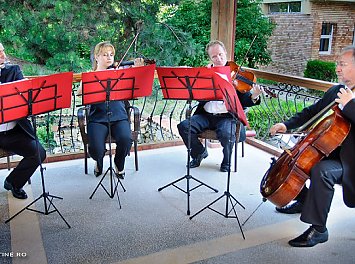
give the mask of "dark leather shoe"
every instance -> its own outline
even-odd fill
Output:
[[[207,149],[205,149],[203,153],[199,155],[198,156],[198,157],[192,159],[192,161],[190,163],[190,168],[192,168],[199,167],[201,163],[202,160],[206,158],[207,158],[208,154]]]
[[[115,174],[117,178],[123,180],[125,175],[125,172],[116,172]]]
[[[276,207],[276,211],[281,212],[279,213],[292,214],[301,213],[303,206],[303,204],[301,202],[297,201],[293,203],[280,208],[281,207]]]
[[[288,243],[293,247],[312,247],[319,243],[323,243],[327,241],[328,241],[328,233],[327,229],[326,231],[322,233],[317,231],[314,227],[311,226],[301,235],[294,239],[289,241]]]
[[[96,161],[95,167],[94,170],[94,175],[97,177],[101,175],[102,174],[103,166],[102,162]]]
[[[222,163],[220,167],[220,171],[223,172],[228,172],[229,168],[228,164],[226,164]]]
[[[118,169],[116,163],[115,166],[115,171],[114,171],[117,178],[123,180],[125,175],[125,171],[124,170],[120,172]]]
[[[21,188],[14,187],[12,184],[5,179],[4,184],[4,188],[9,191],[11,191],[14,197],[20,199],[27,199],[27,195],[25,191]]]

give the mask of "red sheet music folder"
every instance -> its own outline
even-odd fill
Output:
[[[192,67],[157,67],[157,71],[161,88],[164,98],[168,99],[185,100],[191,99],[196,100],[222,100],[223,96],[218,88],[221,78],[215,74],[215,72],[212,68],[202,67],[190,68]],[[219,72],[230,75],[230,67],[220,67]],[[193,94],[193,98],[190,98],[190,93],[187,88],[186,77],[189,79]]]
[[[69,108],[71,104],[71,97],[73,74],[72,72],[67,72],[65,73],[60,73],[47,76],[43,76],[28,80],[26,79],[9,83],[0,84],[0,123],[12,121],[26,117],[31,114],[36,115],[64,108]],[[31,102],[32,113],[29,113],[29,91],[32,91],[32,104]]]
[[[157,67],[157,71],[161,88],[164,98],[168,99],[185,100],[193,99],[194,100],[202,100],[206,101],[223,99],[224,102],[228,111],[236,115],[243,124],[248,126],[248,123],[245,114],[238,97],[235,89],[231,83],[231,75],[229,66],[222,67],[213,67],[209,68],[205,67],[190,68],[184,67],[177,67],[173,68],[165,67]],[[187,88],[186,76],[190,82],[189,84],[192,88],[192,98],[190,92]]]
[[[219,76],[215,78],[220,78],[219,83],[219,88],[221,91],[223,95],[223,100],[225,104],[228,111],[238,117],[238,118],[245,126],[249,127],[249,123],[248,122],[243,108],[241,104],[235,88],[231,83],[230,74],[230,68],[229,70],[229,74],[225,74],[224,69],[222,72],[219,68],[223,68],[221,67],[214,67],[210,69],[215,70],[215,74]]]
[[[82,103],[83,105],[107,101],[106,100],[106,88],[108,85],[108,80],[110,80],[110,100],[128,100],[151,95],[154,77],[155,64],[146,66],[134,67],[125,69],[111,70],[99,71],[84,73],[82,75]]]

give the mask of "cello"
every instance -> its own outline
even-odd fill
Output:
[[[298,130],[302,130],[311,124],[330,109],[334,112],[322,120],[299,142],[292,148],[283,152],[277,160],[274,157],[269,169],[262,179],[260,186],[260,191],[263,197],[279,207],[283,207],[293,200],[300,192],[305,184],[306,180],[310,178],[310,172],[312,167],[321,160],[326,157],[338,147],[345,139],[350,131],[351,125],[342,115],[338,105],[334,102],[332,102],[313,118]]]

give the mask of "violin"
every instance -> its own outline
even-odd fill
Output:
[[[116,61],[112,64],[110,68],[117,69],[119,69],[119,67],[130,66],[141,66],[154,64],[156,63],[155,60],[151,59],[143,58],[137,58],[133,60],[123,61],[122,60],[120,64],[118,61]],[[137,62],[138,60],[138,64]]]
[[[255,76],[251,71],[247,71],[243,69],[233,61],[228,61],[227,64],[230,67],[232,75],[232,81],[237,80],[242,82],[239,83],[238,81],[238,85],[234,85],[236,89],[240,92],[244,93],[249,92],[252,88],[253,84],[255,84],[256,80]]]
[[[253,72],[246,70],[242,69],[239,65],[232,61],[228,61],[227,64],[230,67],[232,75],[232,81],[233,85],[239,92],[244,93],[248,92],[253,88],[253,84],[256,84],[256,78]],[[265,92],[270,96],[276,99],[277,95],[271,91],[266,87],[263,87]],[[234,80],[238,81],[236,85],[234,82]]]

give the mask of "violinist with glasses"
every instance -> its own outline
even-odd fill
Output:
[[[199,103],[195,112],[191,119],[191,155],[192,159],[190,163],[190,168],[199,167],[202,160],[206,158],[208,155],[207,149],[202,144],[198,138],[198,134],[208,129],[215,130],[218,138],[223,148],[223,159],[220,166],[220,172],[228,172],[229,166],[228,161],[232,151],[232,147],[236,139],[236,126],[231,126],[231,122],[234,122],[232,115],[228,113],[227,109],[223,101],[204,101]],[[226,48],[222,42],[217,40],[215,40],[208,43],[205,50],[212,63],[207,67],[215,67],[226,66],[228,65]],[[253,84],[250,91],[242,93],[237,90],[237,94],[241,103],[244,108],[260,104],[260,94],[263,92],[259,85]],[[188,129],[189,123],[187,119],[178,124],[179,133],[187,147],[188,144]],[[241,123],[240,141],[244,141],[246,138],[245,127]],[[238,81],[234,79],[233,84],[234,86],[238,85]]]
[[[333,197],[335,184],[342,184],[343,198],[345,205],[351,208],[355,208],[355,164],[354,160],[355,152],[355,101],[354,97],[355,79],[355,46],[347,46],[341,52],[336,68],[336,72],[341,83],[330,88],[318,102],[304,109],[285,122],[273,125],[270,130],[270,134],[283,133],[289,130],[300,127],[328,106],[334,103],[339,109],[342,115],[347,121],[351,125],[350,132],[344,136],[344,141],[328,156],[313,165],[310,171],[310,184],[307,192],[305,186],[297,198],[295,199],[299,201],[299,196],[303,196],[300,210],[301,214],[300,221],[310,224],[310,227],[301,235],[289,241],[289,245],[296,247],[312,247],[319,243],[325,243],[328,239],[328,231],[326,226],[328,215]]]

